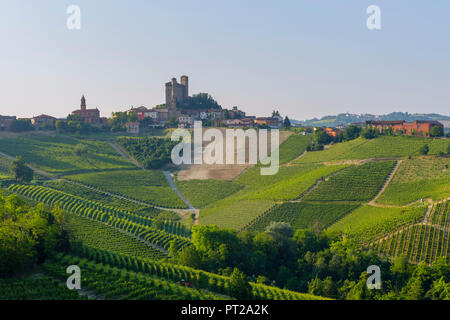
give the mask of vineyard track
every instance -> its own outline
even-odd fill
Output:
[[[136,160],[129,155],[124,149],[115,142],[113,141],[109,141],[110,146],[115,150],[125,159],[131,162],[137,166],[139,168],[145,170],[143,166]]]
[[[373,205],[378,198],[384,191],[387,187],[391,181],[399,167],[403,161],[404,160],[397,160],[395,167],[393,169],[386,180],[383,186],[378,193],[369,203],[371,205]]]

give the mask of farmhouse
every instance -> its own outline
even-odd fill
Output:
[[[411,122],[406,122],[402,120],[397,121],[366,121],[366,125],[375,128],[380,132],[384,131],[383,130],[392,128],[393,132],[398,132],[409,135],[422,135],[429,136],[431,131],[432,127],[437,126],[441,127],[444,132],[444,126],[440,122],[434,121],[424,121],[418,120]]]
[[[326,127],[325,126],[324,130],[327,135],[331,137],[337,137],[338,133],[339,135],[340,130],[336,128]]]

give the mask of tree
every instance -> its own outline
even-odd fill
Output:
[[[371,139],[375,138],[378,134],[378,132],[376,128],[369,127],[365,127],[361,132],[361,136],[366,139]]]
[[[278,110],[273,110],[272,113],[272,117],[279,116],[280,116],[280,114]]]
[[[359,137],[361,130],[361,128],[355,125],[351,125],[346,127],[343,133],[343,138],[348,141],[351,140],[353,140]]]
[[[230,290],[230,295],[240,300],[249,299],[253,298],[252,297],[252,289],[247,279],[246,275],[237,268],[234,268],[232,275],[231,273]]]
[[[315,132],[315,137],[314,137],[317,144],[327,144],[331,142],[331,138],[322,128],[318,128]]]
[[[433,137],[440,137],[444,135],[444,131],[443,131],[442,127],[441,127],[437,125],[435,126],[433,126],[430,131],[430,136]]]
[[[86,155],[88,151],[88,147],[86,145],[82,144],[77,144],[74,149],[74,154],[77,156],[81,157]]]
[[[11,122],[9,126],[9,127],[11,131],[15,132],[30,131],[34,129],[34,128],[29,119],[17,119],[12,121]]]
[[[291,124],[290,120],[289,119],[287,115],[284,120],[284,127],[286,128],[290,128]]]
[[[16,157],[13,161],[10,166],[10,170],[16,180],[20,181],[22,183],[29,183],[33,178],[34,173],[32,169],[27,166],[21,157]]]
[[[428,144],[423,145],[419,150],[419,153],[423,155],[427,155],[429,152],[429,148]]]

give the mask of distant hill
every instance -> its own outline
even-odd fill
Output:
[[[439,121],[444,124],[445,128],[450,128],[450,117],[448,116],[433,113],[427,114],[396,112],[383,115],[363,114],[358,114],[342,113],[337,115],[331,116],[325,116],[319,119],[315,118],[309,120],[301,121],[295,120],[291,120],[291,123],[295,124],[299,124],[307,126],[329,126],[348,125],[352,123],[359,122],[364,122],[370,120],[403,120],[408,122],[418,120],[434,120]]]

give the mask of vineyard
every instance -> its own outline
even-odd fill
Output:
[[[150,204],[170,208],[186,208],[186,205],[172,189],[161,171],[153,170],[136,170],[103,171],[105,172],[79,174],[66,176],[65,178],[79,182],[91,187],[100,189],[112,193],[121,195]]]
[[[44,136],[34,137],[30,135],[26,137],[0,139],[0,151],[4,152],[12,156],[20,156],[29,164],[52,174],[72,174],[82,172],[105,170],[134,168],[130,162],[123,159],[117,153],[107,142],[103,141],[82,140],[69,137],[57,136]],[[81,156],[77,156],[74,151],[77,144],[81,144],[87,146],[87,152]]]
[[[83,278],[82,283],[92,284],[92,289],[97,289],[104,294],[109,293],[107,298],[117,297],[125,299],[166,299],[159,296],[152,296],[152,289],[164,288],[159,294],[174,294],[181,289],[193,291],[179,292],[183,294],[193,293],[196,299],[202,298],[201,294],[206,294],[205,290],[215,293],[205,296],[210,299],[214,296],[222,299],[229,294],[230,278],[212,273],[187,267],[139,258],[86,247],[82,247],[73,255],[56,254],[55,258],[56,262],[48,263],[46,267],[53,277],[67,277],[64,266],[77,264],[82,270],[83,275],[88,271],[94,270],[105,275],[113,273],[113,276],[106,278],[114,282],[104,281],[101,274],[94,274],[90,277]],[[315,300],[323,298],[308,294],[304,294],[261,284],[251,283],[254,299],[273,300]],[[174,283],[184,280],[192,284],[193,288],[182,287]],[[119,285],[113,280],[126,281],[128,285]],[[145,284],[145,280],[139,287],[140,279],[149,279],[153,280]],[[136,290],[129,290],[136,285]],[[133,291],[133,295],[129,294]]]
[[[424,261],[429,264],[434,263],[438,257],[448,257],[450,241],[449,232],[450,228],[449,213],[450,209],[448,201],[435,204],[426,222],[417,224],[410,225],[398,231],[392,232],[380,240],[370,243],[370,247],[390,257],[394,257],[402,255],[406,256],[411,263],[418,263]]]
[[[403,161],[391,182],[386,189],[377,200],[377,203],[393,205],[404,205],[418,200],[424,198],[430,198],[434,200],[444,199],[450,197],[450,171],[448,167],[450,164],[450,158],[440,157],[419,157],[421,158],[407,159]]]
[[[227,197],[235,193],[244,187],[238,183],[233,182],[229,181],[208,179],[210,180],[197,180],[177,181],[177,187],[180,191],[195,208],[201,208],[207,205]]]
[[[367,243],[383,235],[394,231],[400,228],[423,220],[427,207],[424,205],[418,205],[410,207],[377,207],[369,205],[362,205],[329,227],[328,232],[345,234],[347,236],[354,239],[362,244]]]
[[[129,212],[106,206],[102,204],[48,188],[39,186],[17,185],[12,184],[8,189],[13,192],[33,200],[44,203],[49,206],[58,206],[65,211],[96,221],[98,221],[151,243],[156,246],[167,250],[172,242],[172,240],[179,249],[191,243],[187,237],[189,232],[181,223],[170,220],[160,221]]]
[[[375,197],[381,188],[397,162],[393,161],[379,162],[369,162],[359,166],[351,166],[341,171],[330,177],[309,194],[304,197],[305,201],[368,201]]]
[[[430,139],[422,137],[404,136],[381,136],[374,139],[368,140],[361,138],[346,142],[335,144],[330,148],[323,151],[310,152],[293,162],[300,163],[308,163],[334,161],[353,159],[386,158],[392,158],[414,156],[419,155],[419,149],[428,143],[430,155],[437,155],[441,152],[445,153],[449,142],[445,139]]]
[[[0,279],[0,300],[74,300],[87,299],[79,295],[78,292],[69,290],[65,285],[56,280],[49,277],[39,277],[41,278],[29,279]]]
[[[317,203],[300,202],[296,203],[285,203],[275,206],[262,215],[259,216],[247,226],[246,230],[263,232],[271,222],[285,222],[290,224],[295,229],[307,229],[317,225],[324,228],[330,225],[350,212],[358,207],[358,204],[332,203]]]
[[[69,221],[69,226],[72,231],[74,236],[74,240],[86,246],[106,250],[115,253],[123,254],[150,259],[158,260],[167,256],[159,250],[140,242],[125,234],[111,227],[101,223],[77,216],[71,214]]]

